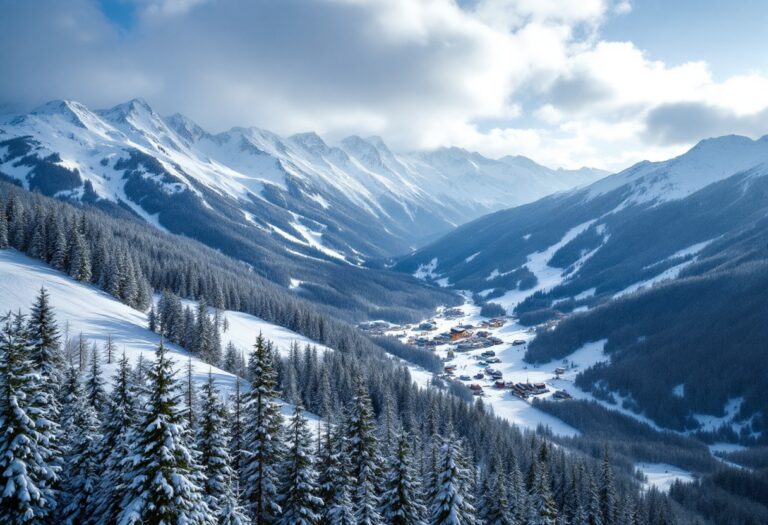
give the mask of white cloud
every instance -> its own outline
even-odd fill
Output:
[[[462,9],[452,0],[336,0],[260,2],[245,0],[133,0],[140,7],[137,27],[126,32],[108,21],[95,0],[12,2],[0,20],[0,103],[36,104],[52,98],[74,98],[93,106],[105,106],[141,95],[163,112],[181,111],[214,131],[235,125],[256,125],[284,133],[313,130],[335,139],[351,133],[381,135],[398,150],[458,145],[490,155],[525,154],[549,165],[619,167],[641,159],[677,152],[697,138],[679,115],[697,115],[709,133],[762,132],[759,116],[768,106],[768,78],[752,72],[717,81],[704,61],[668,65],[649,56],[630,42],[600,41],[598,29],[607,18],[631,12],[631,3],[623,0],[479,0]],[[659,146],[661,136],[675,142],[673,146]]]

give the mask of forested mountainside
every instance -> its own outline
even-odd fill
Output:
[[[561,447],[544,435],[526,434],[495,416],[455,383],[449,389],[417,387],[405,367],[352,327],[332,318],[333,310],[307,302],[259,276],[247,266],[189,239],[166,234],[134,220],[109,217],[100,211],[30,193],[13,185],[3,184],[0,242],[6,250],[21,250],[87,286],[96,285],[119,301],[150,312],[146,327],[187,348],[196,362],[218,365],[252,383],[222,382],[218,374],[210,385],[196,372],[191,379],[165,349],[158,348],[154,361],[123,360],[115,372],[111,395],[103,379],[109,349],[80,338],[62,341],[69,319],[59,319],[58,330],[51,327],[56,314],[39,294],[30,313],[16,311],[6,318],[0,349],[0,384],[14,384],[13,397],[0,397],[0,414],[9,422],[28,415],[35,426],[15,425],[39,447],[32,456],[4,441],[0,446],[21,462],[29,463],[24,481],[34,495],[8,490],[0,508],[59,517],[74,523],[140,522],[161,507],[169,520],[184,519],[191,523],[295,522],[296,513],[313,516],[309,523],[365,522],[392,523],[397,512],[406,512],[406,523],[445,523],[446,514],[462,516],[467,523],[627,523],[721,523],[720,515],[701,504],[712,493],[731,503],[739,496],[750,505],[738,508],[739,523],[760,523],[762,508],[754,491],[739,491],[737,487],[758,480],[747,473],[725,481],[707,474],[707,490],[677,484],[675,500],[639,481],[635,472],[636,451],[619,442],[589,438]],[[246,311],[289,328],[333,349],[322,353],[309,348],[278,348],[262,338],[250,355],[232,355],[232,348],[224,349],[215,308]],[[280,416],[278,396],[329,421],[320,426],[320,439],[310,433],[300,408],[293,417]],[[411,361],[430,363],[429,352],[379,339],[386,350]],[[119,349],[122,341],[105,326],[88,335]],[[204,304],[182,310],[178,296],[214,306],[214,317],[208,318]],[[153,459],[161,452],[161,442],[175,451],[160,471]],[[170,506],[152,480],[176,489],[178,498]],[[24,412],[4,410],[21,399]],[[150,305],[153,293],[165,290],[159,303]],[[30,305],[39,290],[29,290]]]
[[[574,171],[550,170],[519,156],[493,160],[463,150],[453,149],[408,155],[396,155],[378,138],[349,137],[333,148],[312,132],[285,138],[257,128],[235,128],[214,136],[180,115],[162,119],[143,100],[134,100],[103,111],[92,111],[77,102],[55,101],[0,125],[0,175],[20,182],[24,187],[47,195],[93,204],[116,216],[134,216],[167,231],[191,237],[251,265],[258,274],[303,296],[359,314],[371,310],[360,303],[369,302],[373,308],[401,307],[406,304],[383,300],[381,289],[403,290],[420,286],[407,278],[381,270],[381,259],[410,251],[425,241],[486,212],[596,180],[603,173],[587,169]]]
[[[199,524],[296,523],[338,523],[396,523],[444,523],[446,513],[460,516],[465,523],[526,523],[558,519],[571,524],[590,519],[606,523],[694,523],[689,513],[658,490],[644,490],[626,466],[614,467],[610,451],[598,449],[593,456],[553,446],[546,437],[525,434],[476,405],[436,389],[418,389],[404,367],[371,346],[338,347],[321,353],[311,346],[282,348],[254,333],[254,347],[238,359],[230,359],[229,350],[208,352],[205,344],[221,345],[225,336],[217,331],[226,322],[198,308],[189,345],[196,374],[187,373],[187,357],[158,341],[154,358],[124,347],[124,330],[113,336],[114,325],[89,324],[88,332],[66,339],[77,308],[63,318],[52,306],[51,291],[29,289],[30,309],[3,314],[0,342],[0,424],[15,431],[1,435],[0,516],[25,516],[31,521],[74,523],[147,523],[159,520]],[[55,282],[56,301],[106,301],[97,289],[61,272],[55,280],[43,266],[17,254],[11,259],[23,266],[26,280],[40,272],[39,282]],[[174,331],[164,313],[174,308],[167,293],[148,322],[163,335]],[[220,373],[199,374],[203,359],[248,380],[231,381]],[[105,315],[128,317],[114,298]],[[315,425],[302,407],[324,418]],[[294,404],[280,409],[281,398]]]
[[[1,181],[10,245],[73,273],[77,272],[61,253],[68,244],[82,244],[82,251],[88,255],[87,268],[82,271],[81,279],[98,283],[115,295],[122,294],[125,301],[136,306],[146,305],[149,287],[159,290],[168,289],[184,297],[206,296],[216,306],[243,310],[268,319],[298,326],[313,312],[323,309],[347,320],[367,315],[400,320],[416,317],[442,303],[452,303],[457,300],[451,292],[421,285],[414,279],[401,280],[390,272],[347,266],[339,275],[345,278],[334,284],[304,284],[303,288],[313,291],[311,297],[317,305],[259,275],[252,265],[235,260],[190,239],[166,234],[145,223],[126,217],[113,217],[88,205],[78,208],[64,202],[53,200]],[[107,281],[107,264],[127,275],[135,276],[127,291],[117,291],[118,283]],[[258,286],[260,293],[254,293],[252,286]]]
[[[473,289],[478,300],[499,303],[526,325],[546,324],[529,348],[525,359],[534,364],[566,356],[587,342],[608,339],[605,348],[611,359],[581,373],[577,385],[605,399],[648,417],[663,427],[700,433],[709,440],[725,439],[747,443],[766,442],[765,402],[768,385],[764,371],[768,365],[768,354],[762,351],[766,340],[765,278],[768,261],[768,167],[768,137],[756,141],[732,136],[703,141],[683,156],[661,163],[643,163],[585,188],[487,216],[466,225],[398,263],[399,270],[443,280],[457,289]]]

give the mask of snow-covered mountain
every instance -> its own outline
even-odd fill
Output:
[[[458,288],[474,290],[487,298],[515,291],[499,301],[512,308],[533,289],[551,288],[566,281],[573,283],[578,277],[595,271],[596,267],[638,261],[641,266],[632,270],[655,268],[660,274],[666,260],[692,255],[728,232],[752,225],[757,212],[768,205],[760,199],[735,209],[729,199],[746,199],[768,173],[768,136],[755,140],[738,136],[727,136],[703,141],[681,156],[663,162],[643,162],[587,186],[547,197],[536,202],[491,214],[466,224],[440,239],[401,260],[398,269],[437,279],[443,278]],[[614,287],[633,284],[634,273],[623,267],[623,278],[616,277]],[[666,215],[671,208],[681,211],[675,218]],[[700,202],[706,194],[710,198],[705,209]]]
[[[118,204],[158,226],[181,233],[178,218],[169,211],[175,204],[190,205],[190,200],[247,230],[258,231],[297,253],[358,263],[367,259],[407,252],[422,242],[484,213],[522,203],[592,181],[604,174],[596,170],[550,170],[521,157],[493,160],[457,148],[403,155],[394,154],[380,138],[349,137],[334,148],[312,132],[284,138],[259,128],[236,128],[213,135],[180,114],[163,119],[143,100],[135,99],[107,110],[93,111],[74,101],[53,101],[0,126],[0,172],[44,193]]]
[[[768,337],[764,322],[768,261],[768,136],[755,141],[744,137],[729,136],[703,141],[678,158],[662,162],[644,162],[585,187],[486,216],[467,224],[398,262],[396,269],[458,289],[473,291],[478,301],[498,303],[525,324],[557,323],[554,331],[545,329],[532,345],[527,357],[533,363],[563,358],[588,342],[607,339],[606,352],[614,357],[610,364],[585,373],[576,383],[608,399],[624,399],[623,405],[677,430],[704,430],[703,420],[714,417],[724,425],[723,436],[733,437],[732,428],[743,439],[764,439],[766,422],[759,401],[768,386],[762,371],[768,364],[764,352],[755,351]]]

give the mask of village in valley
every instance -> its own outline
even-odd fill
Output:
[[[443,371],[435,377],[422,369],[411,367],[414,379],[423,385],[452,381],[461,383],[492,407],[496,414],[518,424],[534,428],[540,424],[550,426],[556,434],[574,434],[570,427],[534,408],[530,403],[535,399],[563,400],[587,396],[573,385],[574,378],[580,371],[605,358],[600,345],[577,352],[563,360],[540,365],[526,364],[524,357],[529,343],[535,336],[535,329],[521,326],[513,316],[487,318],[480,316],[480,306],[467,302],[460,307],[438,308],[433,317],[412,325],[395,325],[382,321],[363,323],[359,327],[371,335],[396,337],[403,343],[432,351],[443,361]]]

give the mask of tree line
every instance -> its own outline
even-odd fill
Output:
[[[282,359],[274,345],[259,335],[240,372],[249,382],[237,380],[234,392],[224,399],[212,374],[201,387],[180,376],[162,340],[151,363],[143,359],[132,366],[125,354],[118,359],[110,391],[101,376],[105,350],[91,345],[87,363],[82,367],[61,348],[59,331],[47,292],[41,289],[28,315],[12,312],[3,318],[0,339],[0,500],[0,519],[3,523],[152,524],[476,524],[659,524],[676,522],[676,512],[666,497],[656,491],[642,492],[629,480],[615,476],[607,450],[602,461],[570,453],[533,434],[525,434],[490,416],[481,402],[474,406],[442,393],[418,390],[403,367],[378,372],[354,354],[294,347]],[[315,426],[305,417],[304,405],[323,417]],[[280,396],[295,404],[287,417],[282,413]]]

